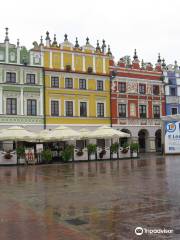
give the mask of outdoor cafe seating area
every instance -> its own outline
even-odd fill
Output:
[[[84,128],[79,131],[76,131],[68,127],[60,126],[52,130],[44,130],[39,133],[30,132],[22,127],[15,126],[0,131],[0,165],[19,164],[36,164],[57,162],[61,162],[101,160],[112,159],[123,159],[133,157],[137,157],[138,153],[138,147],[132,148],[133,144],[128,144],[130,137],[130,135],[121,131],[112,128],[107,126],[102,126],[91,132]],[[124,139],[125,143],[123,146],[119,143],[120,139]]]

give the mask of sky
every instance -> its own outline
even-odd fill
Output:
[[[20,40],[20,44],[31,48],[33,41],[39,41],[41,34],[45,39],[45,34],[48,29],[52,40],[54,33],[56,34],[58,43],[63,42],[64,34],[68,33],[68,40],[74,44],[76,36],[81,46],[85,44],[87,35],[92,45],[96,46],[97,40],[102,41],[102,39],[106,39],[106,44],[110,44],[112,52],[116,62],[121,57],[128,55],[132,57],[135,47],[137,50],[137,54],[140,60],[142,59],[146,62],[156,63],[158,53],[161,53],[162,58],[165,58],[167,64],[173,64],[176,59],[180,66],[180,0],[102,0],[70,0],[66,1],[58,0],[45,1],[41,0],[34,0],[28,1],[22,0],[1,1],[1,5],[0,24],[0,42],[4,41],[5,32],[4,28],[9,27],[9,37],[11,43],[16,43],[18,37]]]

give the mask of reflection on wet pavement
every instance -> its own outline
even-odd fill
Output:
[[[81,163],[58,165],[7,167],[0,167],[0,239],[5,240],[33,240],[84,240],[88,239],[99,240],[150,239],[180,239],[180,157],[166,157],[166,159],[160,156],[150,155],[146,155],[137,160],[111,161]],[[133,231],[137,226],[148,228],[161,228],[174,229],[176,233],[170,235],[164,234],[144,235],[144,237],[137,237]]]

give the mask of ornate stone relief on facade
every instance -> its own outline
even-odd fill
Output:
[[[152,86],[148,84],[147,87],[147,94],[152,94]]]
[[[127,82],[127,93],[137,93],[137,83],[135,82]]]
[[[111,90],[114,91],[115,91],[117,86],[117,82],[112,82]]]

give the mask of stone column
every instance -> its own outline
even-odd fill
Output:
[[[21,92],[20,101],[21,105],[20,110],[21,115],[24,115],[24,95],[23,88],[21,88]]]
[[[93,55],[93,70],[95,74],[96,72],[96,57],[97,56]]]
[[[106,70],[105,57],[103,57],[103,73],[106,74]]]
[[[72,53],[72,71],[76,71],[75,70],[74,57],[74,53]]]
[[[85,56],[83,56],[83,72],[87,71],[86,70],[85,65]]]
[[[0,114],[3,114],[3,90],[1,86],[0,89]]]
[[[43,92],[43,88],[40,88],[40,109],[39,113],[42,117],[43,115],[43,107],[44,103]]]
[[[61,52],[61,69],[63,70],[64,69],[64,65],[63,52]]]
[[[52,51],[50,51],[50,68],[54,67],[52,65]]]

